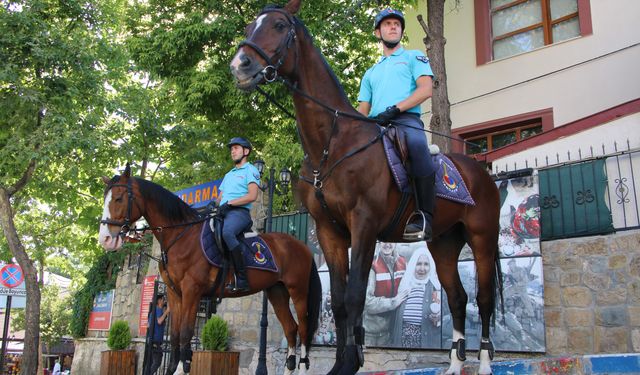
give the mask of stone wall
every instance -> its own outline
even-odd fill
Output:
[[[547,353],[554,355],[573,354],[623,353],[640,351],[640,231],[628,231],[611,235],[542,242],[546,334]]]

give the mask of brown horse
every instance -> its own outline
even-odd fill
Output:
[[[380,136],[381,128],[360,116],[353,108],[340,84],[303,24],[295,15],[300,8],[301,0],[291,0],[285,7],[266,7],[246,29],[246,37],[231,63],[231,70],[241,90],[252,90],[260,84],[281,80],[292,90],[298,128],[305,156],[298,188],[303,201],[316,222],[318,237],[327,261],[330,274],[332,306],[338,338],[336,358],[331,374],[354,374],[363,364],[362,348],[364,333],[362,319],[368,277],[377,237],[392,242],[402,242],[402,225],[391,225],[402,194],[396,186],[386,161]],[[498,248],[497,243],[499,227],[499,196],[494,181],[477,162],[463,155],[449,155],[461,174],[476,204],[472,206],[441,199],[437,201],[433,225],[434,237],[428,245],[435,261],[438,276],[447,293],[454,328],[451,366],[447,373],[460,373],[465,356],[464,333],[465,309],[467,298],[457,270],[458,257],[465,242],[471,246],[476,263],[478,286],[477,300],[482,321],[481,373],[491,373],[490,360],[493,350],[489,337],[489,324],[494,308],[499,279]],[[415,206],[411,202],[396,222],[405,223]],[[350,246],[352,250],[350,261],[347,253]]]
[[[181,361],[185,372],[189,372],[191,356],[191,339],[193,335],[198,303],[211,290],[220,268],[209,265],[201,249],[200,236],[204,220],[198,213],[175,195],[157,184],[131,176],[128,164],[124,173],[111,179],[102,177],[107,186],[104,195],[104,208],[100,229],[99,242],[107,250],[118,250],[123,242],[123,236],[134,222],[143,216],[162,247],[161,275],[168,287],[168,301],[171,312],[171,354],[170,367],[166,374],[173,374]],[[265,290],[284,331],[289,347],[287,369],[292,372],[295,367],[296,333],[300,337],[301,349],[300,363],[308,363],[308,353],[313,335],[317,327],[321,296],[320,280],[311,251],[304,243],[287,234],[281,233],[270,233],[260,235],[270,248],[279,271],[275,272],[247,268],[251,291],[243,294],[224,294],[225,297],[239,297]],[[293,301],[298,319],[298,323],[294,320],[289,307],[289,300]],[[231,281],[233,272],[229,272],[226,283]]]

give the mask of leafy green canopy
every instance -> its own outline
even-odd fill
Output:
[[[107,346],[112,350],[123,350],[128,348],[130,344],[132,339],[130,329],[127,321],[117,320],[112,325],[109,331],[107,342]]]
[[[151,0],[135,2],[128,13],[127,26],[130,36],[126,42],[138,67],[150,73],[150,77],[168,92],[172,92],[175,118],[180,123],[165,134],[171,142],[165,160],[171,173],[159,177],[159,182],[168,187],[182,187],[221,177],[231,166],[225,144],[232,136],[244,136],[252,141],[256,149],[255,158],[265,159],[267,164],[277,168],[292,167],[295,176],[302,157],[302,151],[297,138],[294,121],[257,94],[243,94],[236,89],[229,67],[237,45],[244,37],[244,29],[268,2],[251,0],[196,1]],[[379,7],[379,2],[321,0],[304,2],[299,17],[309,29],[316,43],[342,82],[355,106],[360,78],[377,57],[376,43],[372,28],[373,18]],[[293,112],[288,92],[280,85],[272,85],[266,88]]]

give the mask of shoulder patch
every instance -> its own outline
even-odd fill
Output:
[[[427,56],[416,56],[416,58],[417,60],[422,62],[425,63],[429,63],[429,60]]]

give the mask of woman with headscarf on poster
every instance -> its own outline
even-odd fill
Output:
[[[415,250],[407,266],[405,274],[399,286],[399,294],[406,290],[410,291],[409,296],[398,308],[393,333],[393,345],[410,348],[441,348],[441,286],[436,274],[435,265],[427,247],[423,245]]]

